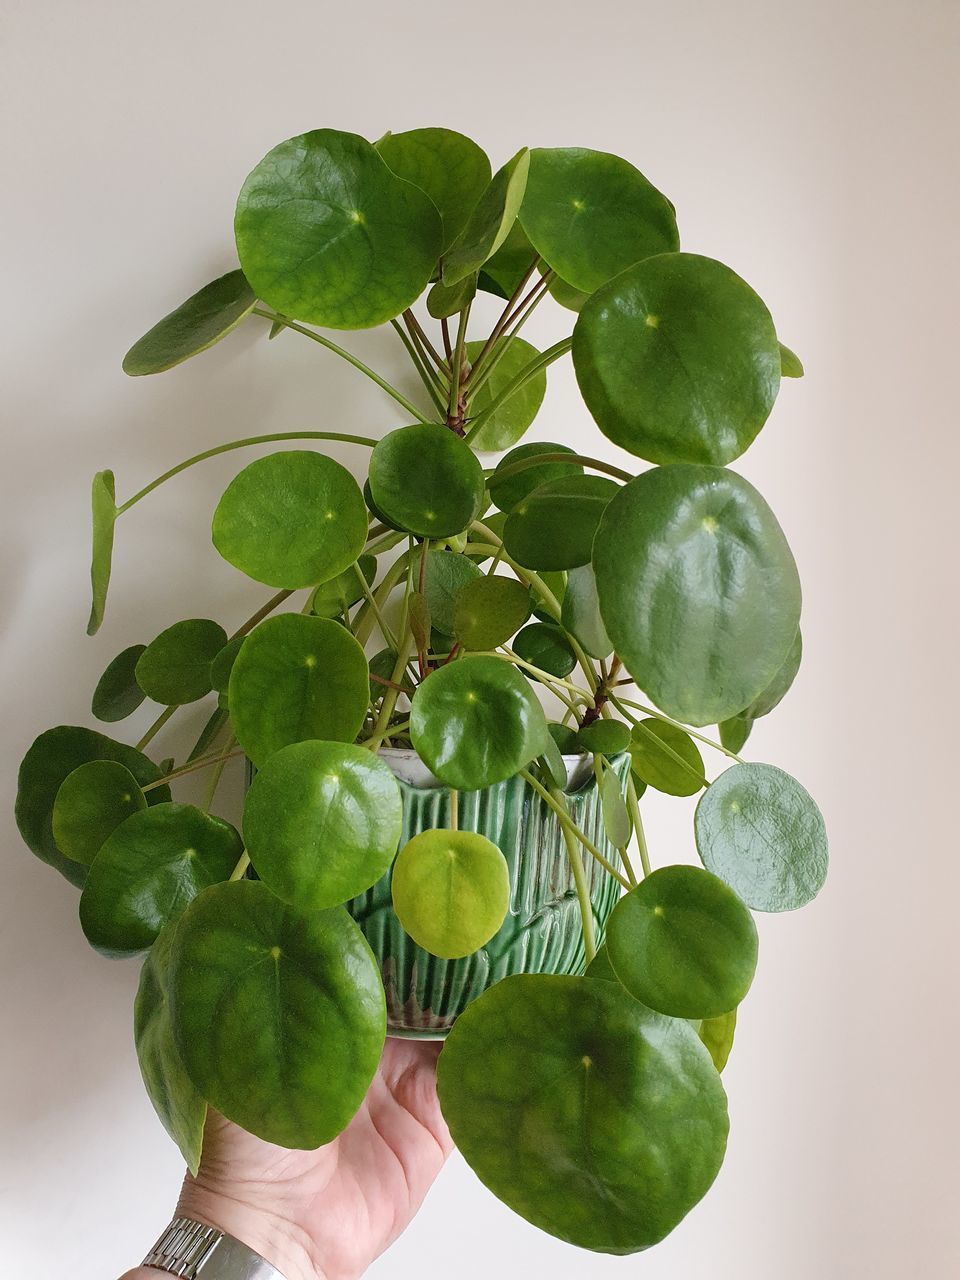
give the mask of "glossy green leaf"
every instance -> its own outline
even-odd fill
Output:
[[[451,286],[438,281],[431,287],[426,299],[426,307],[429,314],[436,319],[448,318],[459,313],[473,300],[477,291],[477,277],[471,274]]]
[[[628,749],[630,742],[630,729],[625,723],[610,719],[597,719],[581,728],[577,736],[578,750],[613,756]]]
[[[722,1072],[727,1064],[733,1045],[737,1020],[737,1009],[733,1009],[719,1016],[702,1020],[698,1032],[700,1038],[710,1054],[717,1072]]]
[[[456,1145],[479,1178],[502,1201],[533,1224],[567,1242],[597,1251],[624,1255],[650,1247],[670,1232],[710,1187],[723,1160],[728,1124],[724,1091],[708,1054],[688,1024],[648,1011],[616,983],[594,978],[516,975],[497,983],[466,1010],[449,1034],[438,1064],[440,1102]]]
[[[626,485],[607,507],[594,541],[593,560],[604,627],[634,680],[670,717],[695,726],[717,723],[737,713],[765,688],[783,664],[796,635],[800,611],[800,582],[792,555],[777,520],[760,494],[740,476],[725,469],[681,464],[647,471]]]
[[[418,945],[437,957],[452,959],[470,955],[488,942],[502,926],[508,910],[510,890],[509,869],[501,850],[485,836],[470,831],[426,830],[417,834],[399,851],[391,880],[393,907],[404,930]]]
[[[460,533],[478,516],[483,499],[484,479],[480,463],[468,445],[452,431],[438,424],[415,424],[391,432],[377,443],[370,457],[369,482],[373,499],[386,516],[402,529],[423,537],[440,538]]]
[[[619,778],[610,768],[603,771],[600,789],[602,815],[606,837],[617,849],[623,849],[630,843],[633,827],[626,806]]]
[[[129,349],[123,361],[123,371],[132,376],[155,374],[169,369],[214,345],[234,329],[249,314],[256,302],[256,298],[241,270],[235,270],[218,278],[193,295],[155,325]]]
[[[169,705],[183,705],[200,699],[212,690],[211,664],[226,644],[227,636],[221,625],[208,619],[189,619],[177,623],[166,629],[150,643],[137,661],[135,673],[138,684],[146,695],[159,703]]]
[[[582,310],[574,331],[572,355],[578,383],[587,407],[605,436],[631,453],[655,463],[728,463],[744,452],[764,424],[776,399],[780,381],[780,353],[773,322],[764,303],[746,282],[721,263],[692,254],[667,254],[636,264],[595,294]]]
[[[248,637],[236,659],[230,679],[229,702],[235,735],[244,751],[259,768],[281,747],[310,739],[353,742],[362,724],[369,701],[368,665],[361,646],[342,626],[331,620],[288,613],[265,620]]]
[[[593,958],[587,966],[584,977],[592,978],[615,982],[619,982],[610,962],[608,951],[605,942],[598,949]]]
[[[450,551],[431,550],[427,553],[423,589],[434,629],[451,637],[455,632],[454,605],[457,596],[464,587],[482,576],[481,571],[470,558]]]
[[[258,582],[280,588],[295,589],[329,581],[353,563],[361,553],[367,536],[368,518],[361,490],[347,469],[321,453],[291,449],[256,460],[237,475],[224,492],[213,516],[212,535],[215,548],[228,562]]]
[[[575,638],[590,657],[606,660],[613,652],[613,644],[608,635],[600,613],[596,579],[592,564],[585,564],[568,570],[566,586],[562,601],[561,624]]]
[[[507,662],[494,657],[477,656],[459,659],[432,672],[418,687],[411,705],[411,741],[432,772],[447,785],[461,790],[478,790],[508,778],[543,752],[547,731],[544,713],[528,682]]]
[[[147,800],[133,775],[125,765],[113,760],[94,760],[81,765],[65,778],[55,797],[52,816],[52,831],[57,847],[62,853],[80,863],[90,865],[108,836],[130,815],[147,807]]]
[[[632,729],[630,746],[631,766],[635,775],[656,790],[675,796],[687,796],[695,794],[705,786],[704,766],[698,746],[685,731],[667,722],[648,717],[640,722]]]
[[[252,1134],[277,1145],[311,1150],[332,1140],[355,1114],[377,1069],[385,1038],[385,999],[377,966],[362,933],[343,908],[302,913],[278,900],[262,882],[242,881],[214,886],[195,899],[182,918],[174,937],[169,987],[175,1041],[192,1081],[213,1107]]]
[[[577,731],[571,726],[551,721],[548,725],[549,734],[561,752],[566,755],[571,755],[580,753]]]
[[[473,209],[458,239],[444,257],[442,278],[445,285],[451,285],[478,270],[503,244],[516,220],[523,198],[527,180],[530,152],[524,147],[495,174]]]
[[[235,221],[237,247],[244,273],[258,296],[284,315],[329,328],[360,329],[378,325],[398,315],[419,296],[434,270],[442,245],[441,219],[431,199],[418,188],[395,175],[370,143],[353,134],[323,128],[289,139],[271,150],[246,179],[238,199]]]
[[[574,453],[569,446],[551,442],[533,442],[517,446],[501,459],[487,482],[491,499],[501,512],[510,513],[532,492],[546,482],[582,475],[582,468],[579,463],[555,462],[532,463],[528,461],[543,454]],[[520,470],[514,471],[515,465],[522,462],[528,463]],[[503,475],[510,470],[513,474]]]
[[[486,261],[479,275],[479,287],[485,291],[507,300],[512,297],[536,262],[539,256],[529,241],[519,221],[515,221],[497,252]]]
[[[520,217],[525,232],[542,257],[575,289],[591,293],[631,265],[657,254],[672,253],[680,247],[674,207],[635,167],[616,155],[580,148],[537,148],[531,152],[530,171]]]
[[[163,930],[151,948],[142,968],[134,1009],[135,1042],[141,1073],[146,1090],[162,1124],[179,1149],[191,1173],[196,1175],[199,1168],[207,1109],[205,1101],[190,1080],[174,1041],[167,992],[169,960],[176,925]]]
[[[443,226],[442,250],[448,248],[464,228],[473,209],[490,182],[492,172],[489,159],[478,145],[460,133],[445,128],[421,128],[386,136],[376,144],[376,148],[392,171],[399,177],[415,185],[428,195],[440,214]]]
[[[619,901],[607,923],[606,944],[613,970],[629,992],[649,1008],[673,1017],[694,1019],[716,1017],[738,1006],[750,988],[756,968],[758,947],[757,930],[749,910],[722,880],[701,868],[680,865],[658,868]]]
[[[776,912],[800,908],[815,897],[825,881],[828,864],[827,838],[822,815],[810,795],[796,779],[772,765],[757,763],[736,764],[719,776],[699,800],[695,817],[695,832],[698,851],[705,866],[729,885],[754,910]]]
[[[396,666],[397,654],[391,649],[387,648],[377,652],[369,660],[370,684],[370,695],[372,703],[378,701],[386,691],[386,686],[376,681],[373,677],[378,676],[385,680],[391,680]]]
[[[95,689],[92,699],[92,713],[102,722],[116,722],[124,719],[135,711],[144,701],[145,695],[136,680],[135,670],[138,659],[145,649],[146,645],[138,644],[126,648],[108,664]]]
[[[530,592],[528,587],[515,579],[501,576],[484,576],[467,583],[458,594],[454,608],[454,633],[466,650],[493,650],[507,641],[519,630],[530,614]]]
[[[87,627],[87,635],[94,635],[102,625],[111,572],[115,524],[118,514],[115,496],[115,479],[112,471],[106,470],[95,473],[92,484],[92,532],[91,579],[92,596],[91,611]]]
[[[135,813],[113,831],[101,847],[90,868],[80,899],[80,922],[87,940],[99,951],[117,957],[148,949],[166,924],[177,917],[201,889],[229,878],[244,848],[239,835],[232,825],[189,804],[165,803]]]
[[[718,726],[720,742],[728,750],[738,754],[750,736],[754,722],[748,717],[738,715],[721,722]]]
[[[515,636],[512,647],[514,651],[521,659],[561,679],[569,675],[576,665],[576,657],[561,629],[550,623],[538,622],[525,627]]]
[[[341,614],[365,597],[360,575],[369,587],[377,573],[376,556],[364,554],[334,578],[317,586],[310,599],[310,611],[318,617],[334,618]]]
[[[136,749],[84,727],[58,726],[41,734],[27,752],[20,767],[16,803],[16,821],[23,840],[36,856],[59,871],[74,885],[81,886],[86,876],[86,867],[64,856],[57,846],[52,829],[53,806],[60,786],[73,771],[89,761],[112,760],[126,766],[141,787],[160,779],[161,772],[152,761]],[[159,787],[148,792],[148,803],[155,804],[170,800],[169,787]]]
[[[221,694],[226,694],[229,687],[229,682],[236,656],[246,639],[246,634],[237,634],[230,638],[216,654],[210,664],[209,677],[213,689]]]
[[[548,785],[561,789],[565,789],[568,783],[568,776],[566,766],[562,755],[553,736],[549,732],[544,742],[544,748],[536,763],[546,780]]]
[[[546,369],[542,369],[530,378],[501,405],[493,413],[482,426],[472,441],[474,448],[481,452],[509,449],[520,439],[535,419],[545,396],[547,383]],[[537,349],[520,337],[514,337],[492,372],[471,401],[471,415],[476,416],[486,410],[492,402],[523,369],[540,354]],[[466,344],[466,356],[472,363],[479,356],[484,344],[478,341]]]
[[[274,753],[254,778],[246,798],[242,832],[256,873],[278,897],[307,912],[343,904],[373,885],[389,867],[397,851],[402,827],[402,806],[398,785],[389,768],[366,749],[342,743],[313,740],[292,744]]]
[[[804,376],[804,367],[798,356],[781,342],[779,346],[781,365],[781,373],[782,377],[799,378]]]
[[[589,562],[595,533],[605,508],[620,488],[613,480],[594,475],[579,475],[548,481],[533,491],[510,512],[504,528],[504,544],[508,553],[519,563],[527,568],[553,570],[570,569]]]

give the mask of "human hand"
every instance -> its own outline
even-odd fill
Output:
[[[345,1131],[331,1143],[314,1151],[289,1150],[263,1142],[212,1111],[208,1118],[201,1167],[196,1178],[187,1175],[177,1212],[232,1234],[276,1266],[286,1280],[355,1280],[401,1234],[416,1212],[453,1146],[436,1095],[436,1062],[440,1046],[433,1043],[388,1039],[378,1071],[359,1111]],[[143,1269],[129,1273],[123,1280],[158,1280],[159,1271]]]

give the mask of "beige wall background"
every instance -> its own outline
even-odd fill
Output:
[[[521,145],[590,145],[628,156],[677,203],[686,248],[725,259],[763,294],[808,377],[785,386],[773,419],[741,465],[779,513],[805,576],[805,664],[791,696],[747,749],[794,772],[821,802],[833,842],[828,888],[806,912],[761,920],[761,966],[726,1077],[734,1119],[729,1158],[712,1194],[659,1250],[626,1261],[584,1255],[541,1236],[498,1204],[455,1158],[404,1240],[374,1268],[378,1280],[456,1273],[460,1277],[643,1277],[647,1280],[879,1280],[957,1275],[957,1033],[956,642],[957,313],[960,194],[956,165],[960,16],[956,0],[688,0],[473,4],[218,0],[2,0],[2,475],[2,885],[0,889],[0,1236],[3,1273],[21,1280],[108,1280],[139,1259],[173,1208],[180,1166],[142,1091],[132,1045],[131,1004],[139,966],[97,958],[78,931],[75,892],[22,849],[11,818],[17,762],[34,735],[53,722],[86,722],[91,685],[112,654],[179,618],[214,608],[229,626],[260,597],[214,554],[206,532],[214,503],[241,460],[229,457],[195,470],[121,523],[109,623],[87,640],[87,491],[94,469],[114,466],[122,495],[206,444],[257,432],[322,426],[380,431],[399,424],[390,401],[308,344],[246,332],[166,377],[132,381],[120,373],[122,352],[155,319],[233,261],[230,230],[234,197],[247,170],[278,140],[311,127],[335,126],[368,135],[439,123],[473,134],[499,163]],[[601,456],[616,457],[577,403],[569,370],[555,366],[535,438],[569,438]],[[654,859],[692,857],[691,812],[682,802],[649,805]],[[355,350],[402,368],[390,335],[357,335]],[[533,341],[560,336],[559,312],[530,325]]]

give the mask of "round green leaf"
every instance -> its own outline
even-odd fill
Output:
[[[376,144],[376,148],[391,170],[399,177],[411,183],[427,194],[440,213],[443,225],[442,250],[447,249],[462,231],[473,209],[489,183],[492,173],[489,159],[478,145],[460,133],[442,128],[421,128],[386,136]]]
[[[514,651],[521,659],[561,679],[566,677],[576,666],[576,657],[561,629],[553,624],[539,622],[525,627],[515,636],[512,647]]]
[[[631,766],[635,775],[656,790],[675,796],[687,796],[695,794],[705,785],[705,773],[700,751],[690,735],[672,724],[649,717],[633,727],[630,744]]]
[[[229,702],[234,731],[242,748],[258,768],[280,747],[310,739],[352,742],[361,728],[369,700],[368,666],[362,648],[349,632],[332,620],[287,613],[265,620],[250,634],[235,660],[229,686]]]
[[[130,815],[147,807],[146,798],[132,773],[124,765],[112,760],[94,760],[81,765],[66,777],[57,792],[52,812],[52,831],[58,849],[68,857],[89,866],[108,836]]]
[[[445,285],[451,285],[476,272],[503,244],[515,222],[524,194],[529,166],[529,150],[523,148],[495,174],[475,205],[461,233],[452,247],[444,256],[442,280]]]
[[[249,314],[256,302],[256,298],[241,270],[235,270],[218,278],[193,295],[155,325],[129,349],[123,361],[123,371],[132,376],[155,374],[169,369],[214,345],[234,329]]]
[[[229,639],[215,656],[210,665],[210,679],[213,689],[222,694],[227,693],[232,669],[238,653],[246,639],[246,634],[237,634]]]
[[[87,873],[83,865],[65,856],[57,847],[52,828],[53,808],[60,786],[73,771],[89,761],[114,760],[127,768],[141,787],[160,780],[161,772],[150,759],[134,748],[84,727],[59,726],[41,734],[27,752],[20,767],[16,803],[16,822],[24,841],[36,856],[59,871],[74,885],[82,885]],[[153,788],[147,795],[148,805],[170,801],[169,787]]]
[[[484,479],[480,463],[468,445],[448,428],[435,424],[415,424],[391,432],[377,443],[370,457],[369,482],[373,500],[387,518],[403,529],[422,537],[439,538],[460,533],[478,516],[483,499]]]
[[[176,918],[201,889],[229,877],[244,850],[240,836],[230,824],[189,804],[166,803],[134,813],[107,838],[93,861],[80,899],[80,921],[86,938],[97,950],[116,957],[131,954],[149,948],[167,922]]]
[[[395,175],[370,143],[356,135],[327,129],[296,136],[274,147],[246,179],[238,200],[234,226],[241,265],[256,294],[285,316],[336,329],[359,329],[378,325],[398,315],[418,297],[432,275],[441,249],[441,219],[428,195]]]
[[[558,276],[553,276],[548,285],[548,290],[552,297],[561,305],[568,309],[579,313],[592,294],[576,289]]]
[[[580,753],[580,749],[577,732],[573,727],[552,721],[548,725],[548,732],[562,754],[571,755]]]
[[[401,834],[402,806],[398,785],[389,768],[364,748],[335,742],[307,741],[289,745],[274,753],[253,780],[244,807],[243,834],[254,868],[259,876],[278,897],[306,911],[343,904],[373,885],[388,869],[396,853]]]
[[[148,645],[137,661],[135,671],[137,681],[145,695],[162,704],[183,705],[200,699],[212,690],[211,664],[227,643],[226,631],[217,623],[206,619],[191,619],[173,624]]]
[[[479,656],[462,658],[436,669],[418,686],[411,705],[411,741],[432,772],[447,785],[462,790],[480,790],[515,774],[544,751],[547,728],[543,710],[526,680],[507,662],[494,657]]]
[[[455,959],[470,955],[484,945],[497,933],[506,918],[510,893],[509,869],[501,850],[485,836],[470,831],[426,830],[413,837],[401,850],[394,865],[392,880],[393,907],[403,928],[418,945],[437,957]]]
[[[688,1024],[650,1012],[616,983],[600,979],[517,974],[496,984],[465,1010],[448,1037],[439,1061],[438,1084],[442,1108],[456,1145],[479,1178],[502,1201],[533,1224],[567,1242],[597,1251],[624,1255],[650,1247],[670,1232],[710,1187],[723,1160],[728,1126],[725,1093],[708,1054]]]
[[[813,899],[825,881],[828,863],[827,838],[823,819],[813,799],[799,782],[773,765],[757,763],[736,764],[717,777],[698,802],[695,818],[695,836],[700,857],[707,868],[726,882],[754,910],[776,912],[797,909]]]
[[[598,719],[581,728],[577,736],[578,750],[610,756],[626,751],[630,743],[630,731],[627,725],[619,721]]]
[[[135,1005],[135,1041],[142,1078],[149,1097],[164,1127],[179,1148],[192,1174],[196,1175],[199,1168],[207,1108],[204,1100],[190,1080],[174,1042],[167,993],[169,959],[175,930],[172,926],[163,930],[151,948],[142,969]]]
[[[674,207],[635,167],[616,155],[580,148],[537,149],[531,152],[530,171],[520,217],[525,233],[541,255],[571,287],[589,294],[633,264],[657,254],[671,253],[680,247]]]
[[[317,586],[311,597],[310,604],[311,612],[320,617],[334,618],[342,614],[364,597],[363,580],[369,586],[376,576],[377,566],[376,556],[365,554],[334,578]]]
[[[482,426],[472,441],[474,448],[481,452],[492,452],[508,449],[520,439],[535,419],[545,396],[547,383],[546,368],[530,378],[501,405]],[[514,337],[491,373],[471,401],[471,415],[475,416],[487,409],[492,402],[525,367],[541,353],[522,338]],[[478,341],[465,344],[467,358],[472,362],[479,356],[484,344]]]
[[[700,1038],[710,1054],[717,1072],[722,1072],[729,1058],[733,1045],[737,1019],[737,1009],[733,1009],[717,1017],[702,1020],[698,1032]]]
[[[459,592],[469,583],[481,577],[481,571],[469,557],[449,551],[431,550],[427,553],[423,590],[434,629],[444,635],[452,636],[455,630],[454,615],[454,603]]]
[[[605,508],[620,488],[613,480],[593,475],[576,475],[548,481],[534,490],[511,511],[504,527],[504,544],[509,554],[522,565],[529,568],[553,570],[570,569],[590,562],[594,536]]]
[[[644,878],[638,886],[619,900],[607,924],[606,944],[612,968],[627,990],[650,1009],[678,1018],[713,1018],[736,1007],[748,992],[756,969],[758,945],[757,931],[749,910],[722,880],[702,869],[680,865],[660,868]]]
[[[510,513],[532,492],[546,482],[583,474],[581,464],[554,461],[535,463],[529,460],[545,454],[561,454],[574,452],[569,446],[551,442],[531,442],[514,448],[501,459],[487,482],[491,499],[501,512]],[[513,470],[521,462],[526,463],[521,470]]]
[[[112,471],[104,470],[96,473],[93,479],[91,493],[92,521],[91,582],[92,595],[91,610],[87,627],[87,635],[93,635],[98,631],[103,619],[112,566],[112,557],[116,520],[119,514],[115,499],[115,478]]]
[[[126,648],[111,661],[98,682],[92,698],[92,712],[100,720],[106,722],[116,722],[124,719],[135,711],[143,702],[145,695],[136,680],[135,670],[138,661],[146,646],[139,644]]]
[[[513,636],[530,615],[530,589],[515,579],[497,576],[483,576],[465,584],[456,598],[454,609],[454,633],[465,649],[480,650],[495,649]]]
[[[213,517],[212,534],[215,548],[231,564],[255,580],[278,588],[295,589],[328,581],[346,569],[361,554],[367,535],[368,519],[362,493],[352,475],[338,463],[318,452],[296,450],[279,452],[254,461],[236,476],[222,495]]]
[[[727,464],[745,451],[766,421],[780,388],[780,353],[773,322],[764,303],[742,279],[718,261],[690,254],[667,254],[638,263],[595,294],[583,308],[574,331],[572,354],[581,394],[604,436],[628,451],[655,463],[685,462]]]
[[[193,1083],[216,1109],[246,1130],[271,1143],[290,1148],[313,1149],[332,1140],[355,1114],[377,1069],[385,1038],[385,998],[376,962],[360,930],[343,908],[302,913],[278,900],[262,882],[241,881],[213,886],[194,900],[180,921],[173,944],[169,987],[173,1028],[177,1046]]]
[[[613,647],[600,614],[596,579],[592,564],[586,564],[568,570],[566,587],[562,600],[561,622],[565,630],[577,640],[589,656],[599,659],[605,659],[613,653]]]
[[[594,544],[593,559],[603,623],[631,675],[664,713],[694,726],[718,723],[737,713],[766,687],[782,665],[795,639],[800,613],[800,585],[795,562],[777,520],[760,494],[739,475],[721,468],[680,464],[646,471],[623,488],[605,510]]]

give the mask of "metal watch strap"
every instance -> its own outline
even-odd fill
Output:
[[[187,1280],[285,1280],[280,1271],[239,1240],[217,1229],[187,1218],[178,1217],[174,1219],[156,1242],[142,1264]]]

